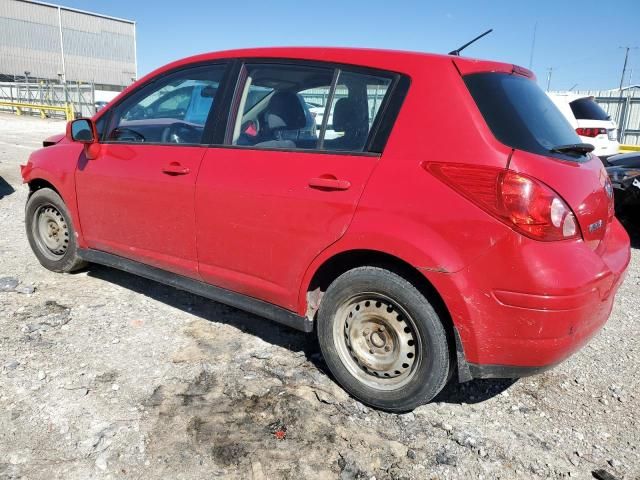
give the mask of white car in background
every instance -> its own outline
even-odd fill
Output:
[[[321,128],[324,118],[324,114],[325,106],[317,103],[307,101],[306,104],[310,112],[316,123],[316,126],[318,130]],[[341,135],[333,130],[333,113],[330,113],[328,120],[327,129],[325,133],[325,139],[334,139],[340,137]]]
[[[602,158],[606,158],[619,153],[620,147],[618,140],[618,129],[616,124],[611,118],[595,101],[594,97],[589,95],[568,92],[564,93],[548,93],[548,95],[564,115],[580,137],[582,142],[595,146],[594,154]]]

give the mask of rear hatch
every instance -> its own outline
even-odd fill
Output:
[[[587,151],[592,148],[583,144],[571,125],[548,97],[530,77],[518,74],[515,68],[513,73],[495,71],[468,74],[463,77],[468,88],[488,126],[497,140],[514,149],[507,166],[509,170],[527,175],[541,181],[557,193],[572,210],[578,222],[582,237],[593,250],[598,250],[613,217],[613,192],[608,177],[600,160]]]
[[[608,113],[600,107],[592,96],[578,98],[568,103],[577,121],[578,128],[577,133],[584,138],[593,138],[599,140],[617,141],[617,128],[615,122],[611,118]]]

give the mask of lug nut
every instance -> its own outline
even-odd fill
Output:
[[[381,326],[378,327],[378,331],[382,332],[385,331],[385,327],[381,325]]]
[[[385,351],[388,352],[390,351],[390,347],[388,345],[384,347]]]
[[[365,329],[363,332],[363,336],[365,336],[365,337],[369,335],[370,334],[370,330],[369,329]]]

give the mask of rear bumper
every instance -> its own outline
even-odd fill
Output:
[[[442,294],[451,314],[457,332],[459,374],[462,380],[477,378],[519,377],[538,373],[558,364],[584,345],[594,336],[609,318],[616,292],[623,279],[630,257],[628,236],[617,220],[613,221],[601,246],[594,252],[583,241],[546,243],[526,239],[516,234],[499,243],[490,251],[471,265],[457,273],[440,276],[441,285],[434,285]]]
[[[605,157],[606,158],[620,153],[620,146],[618,142],[610,141],[604,141],[600,143],[595,143],[595,148],[592,153],[597,156],[601,158]],[[586,143],[594,143],[588,141]]]
[[[484,365],[468,364],[467,363],[470,375],[470,379],[481,379],[504,378],[520,378],[540,374],[554,367],[557,364],[554,364],[538,367],[511,366],[497,365]]]

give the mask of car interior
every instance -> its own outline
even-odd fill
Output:
[[[390,79],[352,72],[340,72],[333,99],[329,106],[329,93],[334,80],[334,69],[305,66],[267,65],[248,65],[246,72],[245,83],[236,110],[244,113],[236,119],[229,141],[233,145],[258,148],[291,149],[317,149],[341,151],[363,151],[373,119],[390,83]],[[218,89],[218,82],[190,77],[176,80],[137,99],[133,104],[125,105],[116,111],[107,139],[116,142],[197,144],[201,142],[205,124]],[[325,109],[316,122],[317,113],[311,113],[308,98],[319,98]],[[375,88],[375,100],[371,95],[371,88]]]
[[[363,149],[369,132],[370,125],[367,92],[367,82],[371,77],[346,73],[340,78],[337,90],[347,93],[345,97],[334,99],[330,112],[325,112],[325,116],[333,119],[331,127],[337,134],[335,138],[325,140],[321,133],[310,135],[301,132],[308,127],[309,107],[300,92],[322,88],[328,91],[333,80],[333,70],[305,67],[286,67],[278,66],[250,68],[238,110],[245,112],[236,122],[232,144],[262,148],[291,149],[318,149],[322,140],[322,148],[326,150],[341,150],[358,151]],[[266,92],[259,100],[255,102],[255,92]],[[316,125],[315,128],[321,129],[324,125]]]
[[[205,123],[218,87],[218,82],[196,80],[183,80],[172,84],[168,85],[156,91],[122,111],[119,115],[120,119],[116,126],[110,132],[108,139],[114,142],[176,143],[193,144],[201,141]]]

